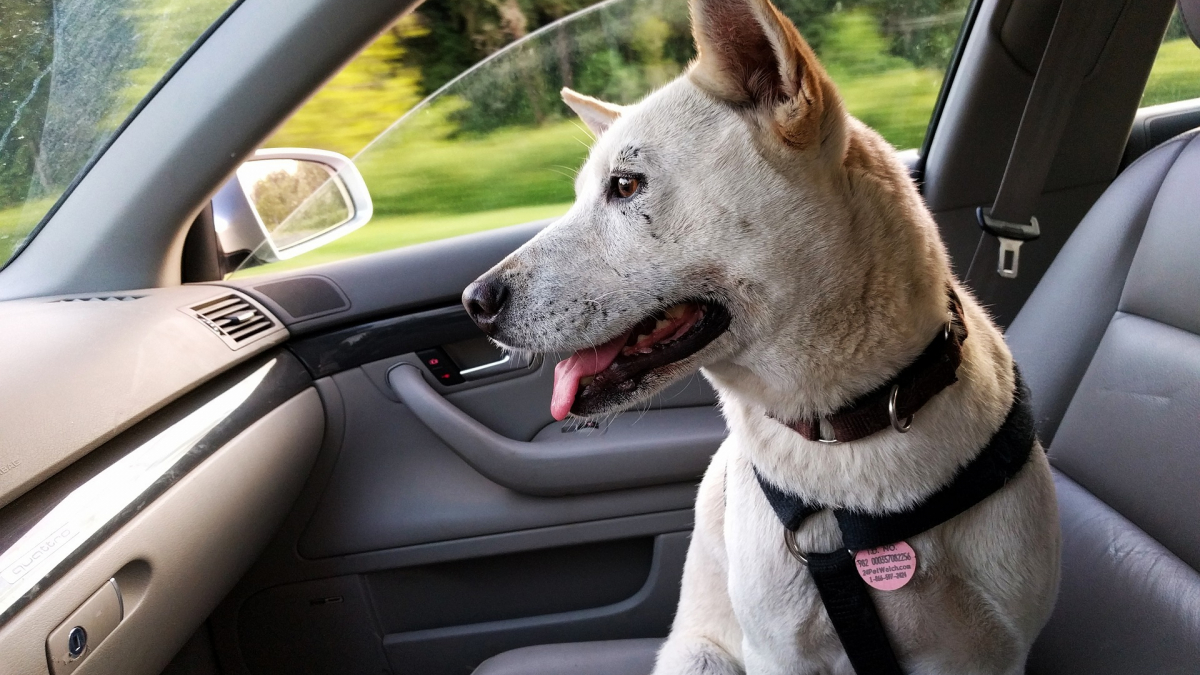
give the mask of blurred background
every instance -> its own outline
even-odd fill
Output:
[[[429,0],[378,37],[275,132],[263,146],[328,149],[354,158],[370,189],[376,213],[368,225],[315,251],[239,274],[294,268],[486,229],[556,217],[566,211],[573,197],[573,177],[593,140],[558,98],[562,85],[616,103],[632,103],[681,73],[693,55],[686,0]],[[46,213],[64,189],[169,66],[227,5],[226,0],[110,0],[104,3],[0,0],[0,76],[0,223],[0,261]],[[899,149],[920,147],[970,0],[776,0],[824,61],[851,111]],[[1200,58],[1175,17],[1167,33],[1144,97],[1143,106],[1200,96]],[[94,11],[88,41],[55,33],[63,11]]]

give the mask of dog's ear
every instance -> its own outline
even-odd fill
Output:
[[[598,137],[611,126],[623,111],[623,107],[580,94],[564,86],[561,92],[562,99],[582,120],[593,133]]]
[[[844,145],[844,110],[836,89],[812,50],[789,19],[768,0],[690,0],[693,33],[698,56],[689,73],[693,82],[710,93],[735,105],[754,107],[769,113],[776,131],[787,144],[812,149],[823,144],[831,144],[839,148]]]

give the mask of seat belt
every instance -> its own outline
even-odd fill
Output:
[[[1033,212],[1037,200],[1043,191],[1048,174],[1084,78],[1096,62],[1096,48],[1088,50],[1100,22],[1111,19],[1108,14],[1088,7],[1088,0],[1063,0],[1029,94],[997,195],[991,208],[977,208],[977,219],[984,232],[998,238],[1000,245],[998,272],[1004,278],[1017,278],[1021,244],[1040,237],[1039,223]]]

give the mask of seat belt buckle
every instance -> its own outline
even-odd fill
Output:
[[[977,211],[977,219],[981,228],[989,234],[998,238],[1000,246],[997,272],[1001,277],[1010,279],[1018,277],[1020,248],[1024,242],[1036,239],[1040,236],[1040,227],[1036,217],[1031,216],[1028,223],[1018,223],[1002,220],[992,217],[990,208],[979,207]]]
[[[1018,271],[1020,247],[1024,242],[1021,240],[1015,240],[1000,236],[998,239],[1000,246],[997,272],[1001,277],[1010,279],[1018,277]]]

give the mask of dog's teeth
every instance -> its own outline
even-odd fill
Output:
[[[580,379],[579,383],[580,387],[585,387],[589,385],[594,381],[595,377],[593,376],[587,376]]]

